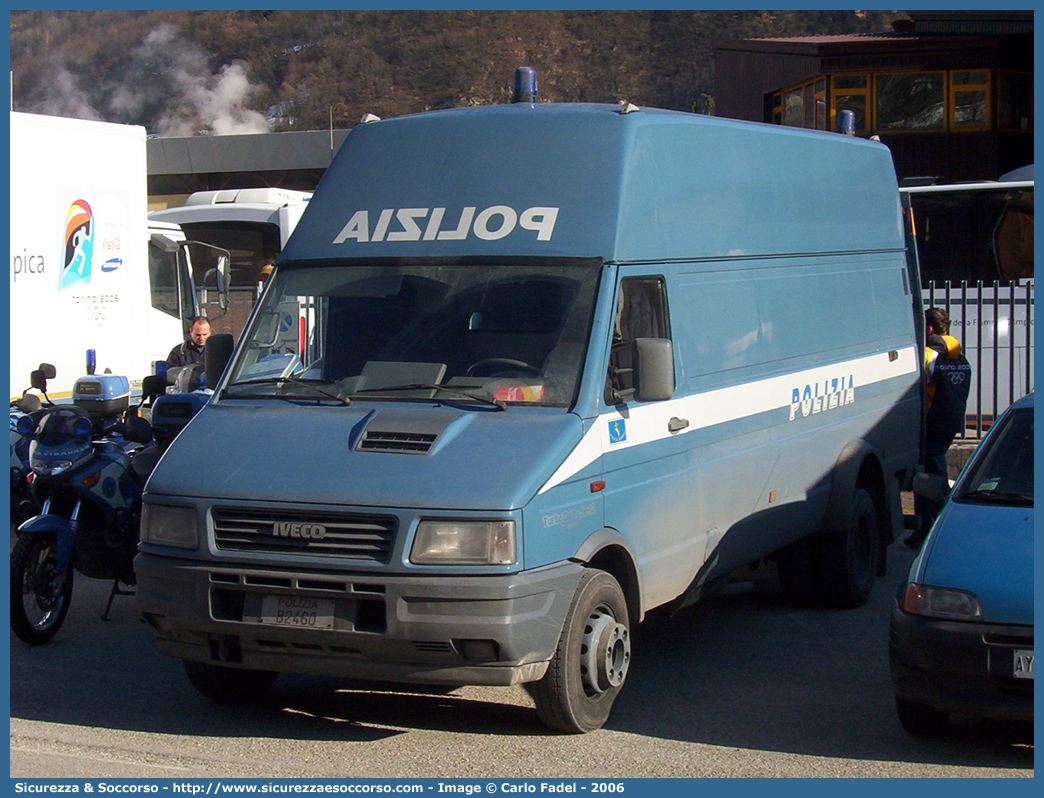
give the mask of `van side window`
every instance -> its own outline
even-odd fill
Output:
[[[651,277],[626,278],[621,281],[606,384],[606,404],[617,404],[614,393],[629,390],[634,387],[631,367],[632,343],[637,338],[671,338],[665,282],[663,276]]]

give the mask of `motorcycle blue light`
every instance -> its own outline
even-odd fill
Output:
[[[16,423],[16,429],[19,434],[23,436],[29,436],[35,431],[36,425],[35,420],[29,416],[21,416]]]
[[[86,439],[91,436],[93,428],[92,421],[88,418],[82,417],[75,420],[73,427],[73,432],[77,437]]]
[[[86,352],[86,366],[87,374],[92,375],[96,372],[96,350],[92,349],[88,349]]]

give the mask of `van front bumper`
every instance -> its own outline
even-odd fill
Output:
[[[142,618],[154,632],[161,652],[186,660],[270,671],[335,675],[350,678],[451,685],[510,685],[541,679],[554,650],[584,567],[572,561],[504,576],[385,576],[222,565],[139,553],[135,561],[137,605]],[[262,622],[261,604],[272,596],[316,600],[333,609],[332,628],[317,629]]]

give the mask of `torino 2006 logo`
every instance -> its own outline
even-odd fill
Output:
[[[105,307],[100,305],[89,305],[84,308],[85,316],[89,322],[97,326],[101,326],[105,322],[107,315]]]

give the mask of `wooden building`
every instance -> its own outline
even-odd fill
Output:
[[[949,11],[945,12],[908,12],[910,19],[899,22],[893,32],[870,35],[824,36],[718,42],[715,47],[716,111],[719,116],[834,131],[839,110],[854,111],[858,136],[877,136],[891,148],[899,178],[931,175],[946,181],[988,180],[1033,161],[1033,11]]]

